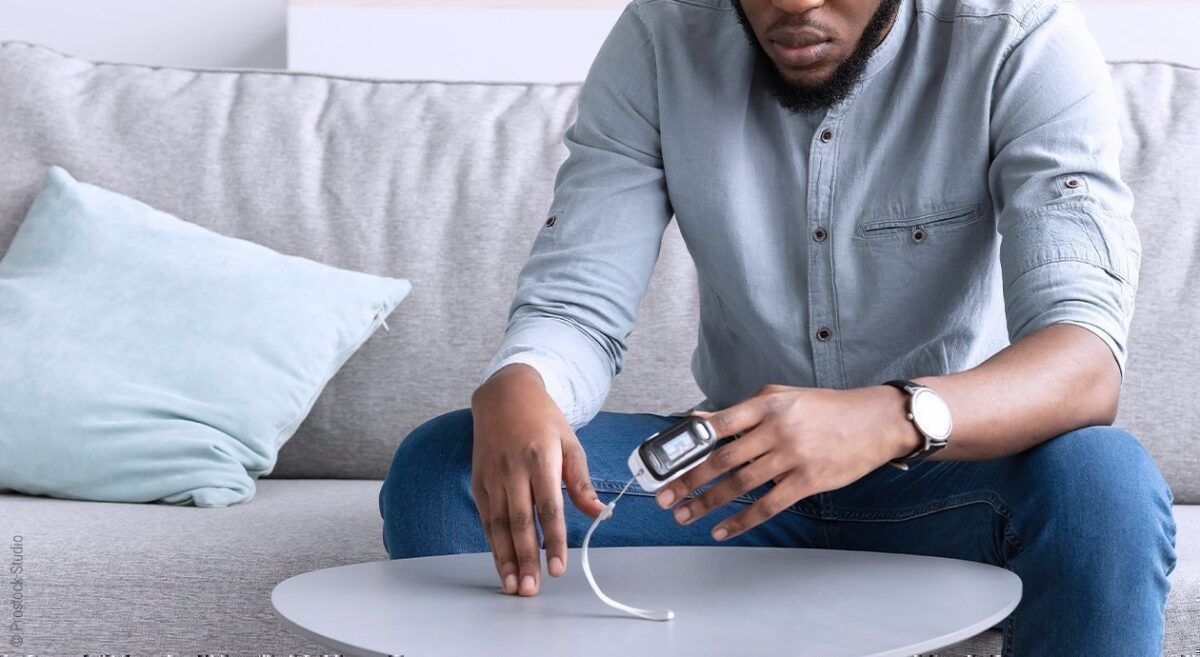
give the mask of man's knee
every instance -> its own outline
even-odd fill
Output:
[[[1041,478],[1065,488],[1093,492],[1112,504],[1119,504],[1121,499],[1174,501],[1170,490],[1153,458],[1137,438],[1119,427],[1097,425],[1070,431],[1049,440],[1032,449],[1033,462],[1040,471]]]
[[[473,418],[470,408],[464,408],[442,414],[426,421],[412,430],[401,442],[395,453],[388,476],[388,480],[413,481],[428,473],[430,467],[455,461],[469,465],[473,439]]]
[[[395,454],[387,477],[380,491],[379,504],[384,525],[382,541],[392,559],[481,550],[476,532],[479,524],[474,511],[470,485],[473,421],[470,409],[458,409],[428,420],[411,431],[402,441]]]
[[[1030,449],[1026,454],[1029,484],[1042,490],[1042,494],[1033,493],[1039,502],[1030,512],[1043,516],[1043,521],[1061,531],[1063,535],[1076,538],[1074,549],[1090,544],[1098,549],[1137,550],[1145,546],[1150,554],[1158,554],[1164,547],[1151,540],[1154,536],[1169,537],[1173,545],[1175,529],[1172,507],[1173,496],[1156,463],[1137,438],[1120,428],[1108,426],[1092,426],[1065,433]]]

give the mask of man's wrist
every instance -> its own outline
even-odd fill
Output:
[[[888,445],[887,460],[899,459],[912,453],[925,444],[925,437],[917,428],[914,422],[907,418],[910,394],[889,385],[881,385],[882,420],[885,438],[884,442]]]
[[[542,391],[546,390],[544,381],[539,371],[528,363],[520,362],[513,362],[501,368],[492,374],[488,379],[478,386],[472,394],[472,403],[481,394],[492,388],[502,385],[513,386],[528,386],[532,389]]]

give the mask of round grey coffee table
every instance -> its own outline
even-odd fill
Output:
[[[1019,578],[1006,569],[955,559],[859,551],[705,546],[602,548],[589,555],[598,584],[613,598],[638,607],[674,609],[673,621],[656,622],[627,617],[601,603],[592,593],[581,570],[579,549],[570,550],[567,573],[561,578],[543,576],[539,596],[524,598],[501,593],[490,553],[370,562],[315,571],[291,577],[276,586],[271,597],[276,612],[290,628],[324,645],[350,655],[424,657],[469,657],[743,655],[838,657],[903,657],[941,648],[983,632],[1004,619],[1018,605],[1023,587]]]

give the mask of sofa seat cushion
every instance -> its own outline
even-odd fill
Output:
[[[316,569],[388,558],[382,546],[378,496],[381,480],[261,480],[256,498],[245,504],[215,509],[162,505],[70,501],[0,493],[0,534],[7,545],[13,535],[22,536],[28,612],[22,651],[33,654],[218,654],[323,654],[329,651],[288,631],[275,616],[268,597],[275,584],[294,575]],[[1176,505],[1178,565],[1172,574],[1164,655],[1191,654],[1200,647],[1200,506]],[[1000,633],[992,630],[937,653],[942,655],[1001,654]]]
[[[285,629],[275,616],[268,597],[275,584],[291,576],[316,569],[389,558],[382,546],[382,523],[377,503],[381,480],[261,480],[255,497],[247,503],[224,508],[199,508],[168,505],[74,501],[0,493],[0,538],[7,547],[13,535],[22,535],[27,608],[22,654],[284,654],[323,654],[329,651]]]

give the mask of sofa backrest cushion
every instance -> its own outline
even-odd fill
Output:
[[[1122,175],[1134,191],[1134,215],[1143,249],[1139,286],[1130,333],[1128,362],[1117,423],[1137,435],[1158,462],[1178,503],[1200,504],[1200,69],[1164,63],[1131,62],[1111,64],[1110,71],[1121,102]]]
[[[82,178],[132,196],[214,230],[332,265],[412,280],[412,294],[393,316],[391,333],[377,333],[330,383],[305,423],[281,452],[273,477],[383,477],[400,440],[414,427],[440,413],[467,406],[474,384],[500,341],[518,273],[549,207],[554,175],[565,156],[561,135],[573,118],[578,85],[445,83],[360,80],[289,72],[200,70],[92,63],[34,45],[0,43],[0,253],[6,248],[48,164],[61,164]],[[1130,344],[1130,358],[1119,422],[1138,435],[1159,462],[1179,501],[1200,502],[1200,385],[1192,375],[1200,365],[1200,191],[1200,72],[1180,66],[1129,63],[1111,68],[1123,101],[1124,169],[1137,197],[1136,217],[1144,244],[1143,271]],[[633,334],[628,359],[604,407],[610,410],[668,413],[682,410],[702,398],[688,370],[697,325],[695,269],[672,222]]]
[[[384,478],[396,446],[410,430],[435,415],[469,405],[470,393],[501,340],[518,272],[549,209],[554,174],[566,153],[561,137],[573,116],[578,85],[423,83],[354,80],[283,72],[209,71],[95,63],[11,41],[0,45],[0,253],[4,252],[37,191],[47,165],[60,164],[78,178],[130,196],[212,230],[334,266],[411,280],[413,292],[389,319],[390,332],[378,331],[328,384],[306,421],[281,451],[273,477]],[[673,223],[637,334],[630,338],[631,361],[614,386],[610,407],[667,411],[684,409],[701,398],[687,368],[694,337],[696,289],[690,260]]]

